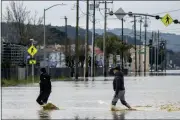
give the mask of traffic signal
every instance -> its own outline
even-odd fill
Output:
[[[164,49],[165,48],[165,44],[162,40],[160,44],[160,49]]]
[[[132,12],[128,12],[129,17],[132,17],[133,15],[133,13]]]
[[[177,24],[180,23],[177,19],[173,21],[176,25]]]
[[[110,15],[112,16],[113,15],[113,11],[110,11],[109,14]]]
[[[154,17],[158,20],[159,18],[160,20],[160,16],[158,15]]]
[[[152,39],[150,39],[149,42],[149,46],[152,46]]]

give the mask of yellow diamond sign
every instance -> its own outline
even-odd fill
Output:
[[[164,24],[166,27],[172,23],[173,21],[173,20],[169,14],[166,14],[161,20]]]
[[[33,45],[28,49],[28,53],[32,56],[34,56],[37,52],[37,50]]]
[[[31,60],[30,59],[29,64],[36,64],[36,60]]]

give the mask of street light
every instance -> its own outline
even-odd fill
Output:
[[[61,3],[63,4],[56,4],[49,7],[45,9],[44,10],[44,62],[45,60],[45,56],[46,58],[45,54],[45,50],[46,40],[45,35],[46,37],[45,32],[45,12],[50,9],[56,6],[63,5],[67,5],[65,4]]]

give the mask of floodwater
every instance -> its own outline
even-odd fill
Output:
[[[171,119],[180,119],[180,111],[174,111],[160,110],[160,106],[163,105],[172,104],[177,106],[180,105],[180,76],[154,76],[152,77],[125,77],[126,95],[126,99],[129,104],[135,107],[140,106],[151,106],[149,107],[145,107],[140,111],[124,111],[114,112],[110,111],[110,104],[114,93],[112,87],[112,82],[113,78],[108,78],[107,82],[102,79],[98,78],[98,80],[90,81],[82,81],[76,82],[72,81],[64,82],[63,81],[57,82],[52,82],[52,93],[50,96],[49,101],[58,106],[61,110],[47,111],[43,111],[40,106],[36,103],[36,99],[39,93],[39,88],[38,84],[34,84],[29,86],[11,87],[2,87],[2,119],[72,119],[78,118],[85,119],[83,118],[96,119],[149,119],[164,119],[162,118]],[[121,108],[126,108],[118,101],[117,106]]]

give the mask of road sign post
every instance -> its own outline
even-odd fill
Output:
[[[30,54],[32,59],[28,62],[31,64],[32,64],[32,80],[34,84],[34,64],[36,64],[36,60],[33,60],[34,55],[37,53],[37,49],[34,47],[33,42],[32,40],[32,45],[31,46],[28,50],[27,52]]]
[[[125,13],[123,9],[121,8],[120,8],[114,13],[122,13],[124,15],[116,15],[117,18],[122,21],[122,42],[124,45],[123,36],[124,38],[123,31],[123,23],[124,21],[123,20],[124,16],[127,16],[123,13]],[[121,58],[122,58],[121,62],[122,70],[124,70],[123,59],[123,50],[121,53]]]
[[[34,64],[32,64],[32,79],[34,85]]]

